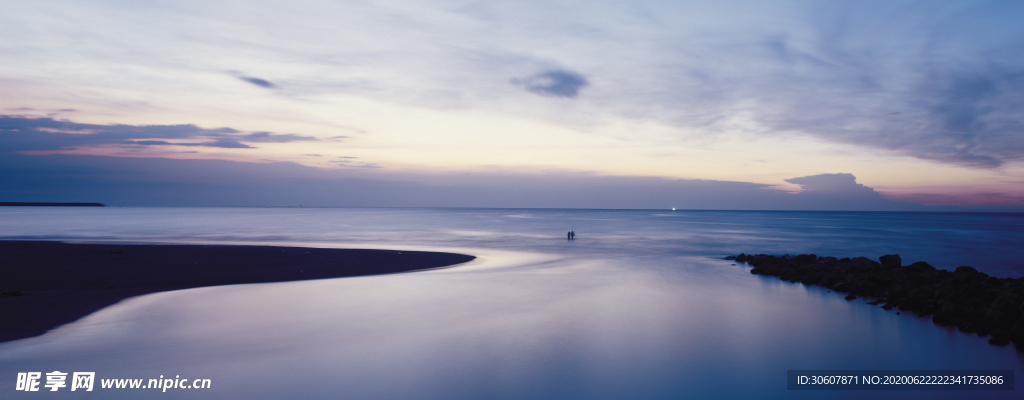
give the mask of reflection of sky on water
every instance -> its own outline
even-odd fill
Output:
[[[13,377],[17,371],[96,371],[99,376],[151,378],[169,374],[213,378],[214,390],[161,392],[160,398],[445,398],[686,398],[693,397],[862,398],[866,392],[786,392],[786,369],[1023,369],[1022,357],[1010,349],[990,346],[982,338],[935,326],[928,320],[889,312],[815,288],[748,274],[747,268],[714,258],[743,249],[845,255],[886,253],[864,248],[905,248],[928,261],[957,250],[945,248],[961,237],[1020,239],[1010,228],[1022,218],[979,216],[974,220],[957,215],[792,213],[683,213],[678,217],[657,217],[652,212],[537,210],[517,212],[538,218],[506,218],[511,212],[498,210],[210,209],[108,209],[100,210],[45,210],[5,215],[0,235],[124,240],[265,242],[330,246],[452,250],[479,255],[480,259],[456,268],[384,276],[193,289],[134,298],[40,337],[0,345],[0,377]],[[911,398],[1013,398],[1013,392],[927,392],[870,392],[872,396]],[[108,390],[94,394],[107,398],[138,398],[143,392]],[[1008,266],[1022,250],[1006,246],[999,255]],[[562,225],[574,225],[580,239],[565,241]],[[47,398],[81,398],[81,393],[46,393]],[[800,232],[804,226],[825,226],[823,235]],[[928,237],[914,237],[912,249],[904,240],[927,230],[935,231]],[[13,393],[11,380],[2,379],[0,391]]]

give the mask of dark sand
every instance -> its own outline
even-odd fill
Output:
[[[0,206],[5,206],[28,207],[35,206],[58,207],[107,207],[100,203],[54,203],[32,202],[0,202]]]
[[[452,253],[253,246],[76,244],[41,241],[0,241],[0,342],[36,336],[56,327],[71,322],[129,297],[157,292],[218,285],[291,281],[395,273],[448,266],[469,261],[476,257]]]

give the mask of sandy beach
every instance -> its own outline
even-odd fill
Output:
[[[172,245],[74,244],[49,241],[0,241],[0,292],[0,341],[8,341],[40,335],[51,329],[78,319],[127,298],[157,292],[209,286],[306,280],[395,273],[443,267],[470,261],[474,256],[434,252],[256,246]]]

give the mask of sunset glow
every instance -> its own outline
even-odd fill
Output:
[[[461,174],[517,174],[564,179],[580,176],[729,181],[793,193],[804,190],[786,179],[845,172],[889,199],[922,205],[993,209],[1023,209],[1024,173],[1020,91],[1024,83],[1017,73],[1024,65],[1017,52],[1021,6],[989,7],[966,2],[929,7],[878,1],[828,6],[802,1],[684,4],[657,1],[589,4],[461,2],[407,4],[387,1],[271,3],[244,6],[201,2],[149,2],[125,7],[119,2],[10,3],[0,18],[4,64],[0,65],[0,152],[9,165],[21,164],[22,156],[42,157],[58,169],[71,167],[48,155],[224,160],[242,163],[292,163],[309,168],[310,175],[333,174],[430,186],[423,173],[448,181]],[[6,182],[1,191],[10,196],[28,189]],[[191,126],[190,132],[160,133],[179,126]],[[323,205],[345,205],[320,198]]]

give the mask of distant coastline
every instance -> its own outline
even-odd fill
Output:
[[[0,206],[7,206],[30,207],[36,206],[47,207],[107,207],[101,203],[63,203],[41,202],[0,202]]]

